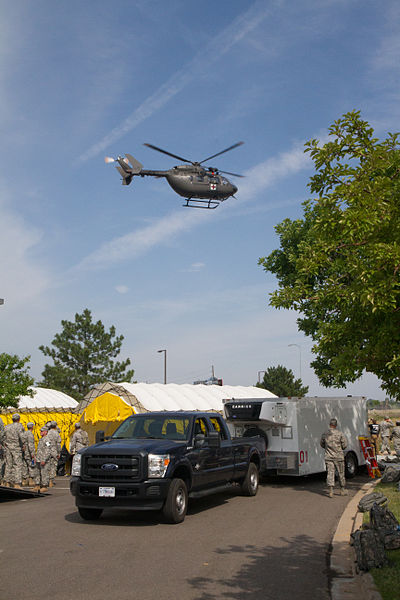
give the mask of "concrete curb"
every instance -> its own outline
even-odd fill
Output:
[[[358,511],[358,503],[363,496],[372,491],[378,481],[371,481],[364,485],[350,501],[346,507],[339,522],[335,533],[332,540],[332,551],[330,559],[330,565],[333,576],[331,582],[331,596],[332,600],[359,600],[361,596],[365,600],[383,600],[376,587],[372,577],[368,572],[358,572],[356,568],[355,553],[353,548],[350,544],[350,539],[351,533],[358,529],[361,525],[363,521],[363,513]]]

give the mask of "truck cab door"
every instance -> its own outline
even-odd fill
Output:
[[[195,420],[192,437],[192,449],[188,457],[192,467],[192,489],[195,490],[201,488],[212,487],[214,484],[216,458],[217,448],[210,448],[207,440],[209,431],[209,425],[207,421],[204,417],[200,417]],[[196,446],[196,436],[200,435],[205,436],[202,445]]]
[[[227,432],[225,424],[220,417],[214,416],[209,418],[212,431],[217,431],[220,436],[220,447],[216,449],[215,458],[215,469],[213,479],[216,484],[223,484],[229,481],[233,478],[234,470],[234,457],[233,453],[236,449],[232,447],[232,442]]]

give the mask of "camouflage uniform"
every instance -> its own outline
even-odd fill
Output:
[[[0,419],[0,486],[2,483],[4,472],[5,460],[4,455],[4,451],[2,443],[4,435],[4,424],[1,418]]]
[[[47,436],[47,440],[51,443],[54,449],[50,462],[50,480],[54,485],[54,480],[56,476],[57,472],[57,467],[58,461],[61,451],[61,437],[56,428],[56,423],[52,422],[51,428],[48,432]]]
[[[50,468],[52,459],[56,458],[56,447],[48,438],[48,434],[45,435],[39,440],[36,453],[37,468],[35,477],[35,481],[37,488],[48,488],[50,483]]]
[[[36,467],[34,466],[36,458],[35,455],[35,441],[32,429],[28,428],[28,430],[23,432],[24,450],[23,480],[29,479],[34,480],[36,476]]]
[[[88,433],[78,427],[71,437],[70,442],[70,454],[74,455],[77,451],[88,446],[89,446],[89,438]]]
[[[15,421],[12,423],[7,425],[4,430],[3,439],[3,445],[5,449],[5,466],[4,479],[7,484],[21,486],[22,480],[23,456],[23,439],[24,429],[22,425],[19,421]]]
[[[386,417],[384,421],[380,423],[380,431],[382,443],[380,451],[381,455],[385,450],[390,454],[391,451],[389,442],[391,434],[391,431],[394,425],[392,421],[387,417]]]
[[[327,485],[330,491],[328,495],[332,496],[335,482],[335,468],[338,474],[340,487],[343,491],[345,488],[345,475],[344,454],[344,450],[347,446],[347,440],[343,433],[331,426],[329,431],[324,433],[321,438],[320,445],[325,449],[325,460],[327,471]]]
[[[399,455],[400,457],[400,423],[396,421],[396,425],[393,429],[391,434],[390,439],[393,440],[394,445],[394,449],[398,457]]]

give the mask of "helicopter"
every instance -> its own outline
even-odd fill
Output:
[[[219,170],[213,167],[206,167],[202,164],[245,143],[239,142],[229,147],[198,162],[188,160],[151,144],[145,142],[145,146],[174,158],[187,164],[175,166],[167,171],[145,170],[142,164],[131,155],[126,152],[125,157],[119,156],[117,158],[105,157],[105,163],[119,163],[116,167],[122,177],[122,185],[130,185],[134,176],[150,176],[158,178],[165,177],[174,191],[186,199],[185,207],[211,209],[217,208],[221,202],[233,196],[239,189],[221,174],[225,174],[237,177],[244,177],[241,175]]]

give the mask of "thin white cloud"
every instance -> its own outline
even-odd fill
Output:
[[[270,9],[263,0],[257,0],[246,12],[240,15],[227,27],[215,35],[210,43],[196,54],[194,58],[167,80],[130,115],[101,140],[93,145],[79,157],[79,161],[86,161],[96,156],[107,148],[111,144],[129,132],[165,105],[191,82],[231,49],[236,44],[244,38],[260,24],[270,13]]]
[[[129,289],[129,287],[125,285],[117,285],[115,288],[116,291],[120,294],[124,294],[128,293]]]
[[[2,259],[0,263],[0,297],[4,298],[6,303],[15,308],[34,300],[48,288],[50,281],[49,274],[32,259],[33,250],[38,246],[43,236],[42,232],[29,225],[22,219],[10,211],[3,201],[0,205],[0,255]]]

